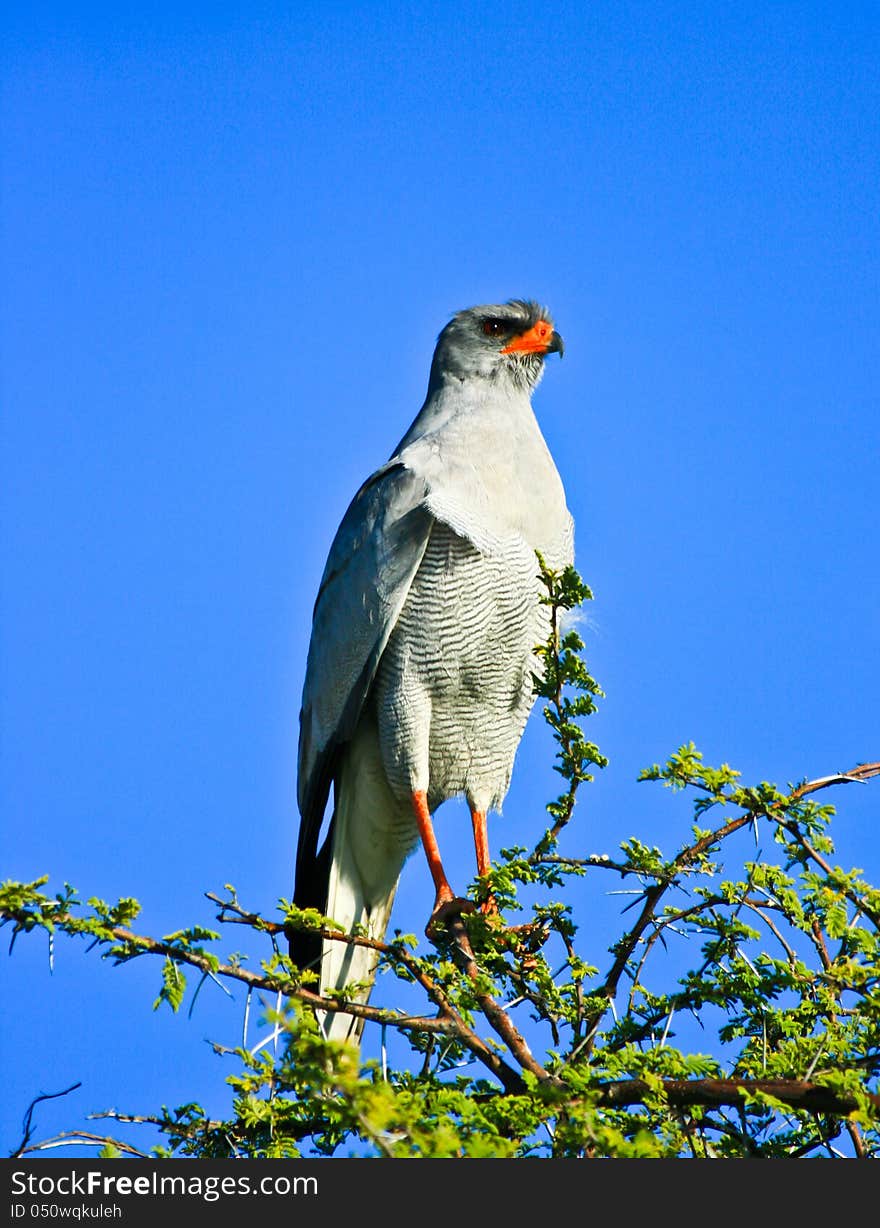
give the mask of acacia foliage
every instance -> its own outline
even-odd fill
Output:
[[[157,939],[136,932],[137,901],[81,900],[71,886],[49,895],[45,878],[0,889],[0,920],[16,934],[41,930],[88,940],[115,965],[150,956],[163,962],[155,1006],[177,1009],[210,978],[244,988],[247,1007],[258,990],[277,994],[278,1009],[268,1015],[281,1044],[229,1049],[230,1109],[222,1120],[211,1120],[197,1101],[143,1115],[102,1114],[157,1127],[161,1140],[151,1154],[207,1158],[359,1154],[392,1157],[875,1157],[880,1151],[880,894],[859,871],[836,864],[830,828],[835,809],[814,799],[825,788],[880,774],[878,762],[780,790],[767,782],[746,786],[732,767],[709,767],[691,743],[640,777],[685,795],[691,812],[678,848],[669,853],[632,836],[613,857],[567,853],[579,791],[607,761],[583,729],[601,693],[583,658],[583,643],[564,615],[592,596],[573,568],[554,573],[539,559],[552,624],[534,683],[554,738],[563,790],[548,806],[549,823],[532,848],[510,847],[470,890],[476,905],[493,899],[497,909],[455,916],[427,942],[399,933],[380,946],[380,974],[406,982],[423,1003],[416,1013],[319,996],[314,972],[295,967],[285,953],[290,929],[313,928],[341,943],[370,940],[341,933],[331,919],[283,901],[274,919],[245,909],[232,887],[217,897],[219,929],[191,927]],[[609,880],[631,897],[620,934],[591,937],[586,951],[568,898],[573,878]],[[363,1061],[355,1048],[323,1039],[315,1010],[346,1010],[405,1038],[408,1057],[395,1063]],[[258,972],[238,954],[221,954],[230,932],[264,947]],[[98,1133],[81,1136],[113,1155],[145,1153],[129,1142]],[[30,1125],[16,1154],[31,1154],[53,1140],[34,1141]]]

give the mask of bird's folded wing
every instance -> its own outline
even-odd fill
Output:
[[[380,660],[425,551],[433,520],[427,505],[427,481],[396,460],[376,472],[362,487],[347,510],[332,545],[315,606],[300,720],[298,796],[301,819],[297,857],[298,868],[307,866],[315,858],[320,829],[339,747],[351,738]]]

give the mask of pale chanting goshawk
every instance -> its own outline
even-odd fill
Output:
[[[432,921],[461,906],[444,874],[431,816],[443,801],[463,794],[471,811],[478,874],[490,869],[486,813],[499,808],[509,786],[514,758],[533,700],[533,672],[540,669],[534,650],[548,635],[549,611],[542,603],[536,549],[554,569],[573,562],[573,524],[559,475],[532,410],[530,395],[543,374],[544,357],[564,348],[548,311],[531,300],[463,309],[442,329],[435,349],[425,403],[388,461],[368,478],[349,505],[330,550],[315,606],[301,710],[298,772],[299,832],[294,903],[318,909],[349,932],[358,925],[371,939],[383,939],[403,863],[421,840],[436,889]],[[291,941],[292,959],[301,966],[319,966],[322,995],[359,982],[349,1001],[367,1001],[378,957],[368,948],[298,932]],[[363,1022],[344,1012],[322,1013],[328,1038],[358,1040]],[[332,784],[333,816],[319,852],[318,845]]]

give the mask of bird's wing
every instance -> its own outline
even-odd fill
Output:
[[[331,548],[315,606],[300,720],[298,797],[301,819],[297,855],[297,879],[311,875],[323,816],[339,750],[352,736],[381,657],[426,548],[433,518],[426,504],[428,489],[425,479],[395,459],[379,470],[364,484],[347,510]]]

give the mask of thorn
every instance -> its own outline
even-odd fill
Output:
[[[660,1047],[665,1046],[671,1023],[675,1013],[675,1008],[673,1007],[670,1011],[660,1042]]]
[[[280,1035],[280,1024],[276,1019],[273,1035],[273,1049],[276,1060],[278,1053],[278,1039]],[[276,1013],[281,1014],[283,997],[281,992],[279,991],[276,997]]]
[[[243,1023],[242,1044],[242,1048],[247,1048],[247,1036],[250,1010],[252,994],[252,986],[248,986]]]
[[[807,1071],[804,1076],[804,1081],[808,1082],[811,1078],[819,1059],[825,1048],[828,1037],[826,1035],[823,1039]]]

